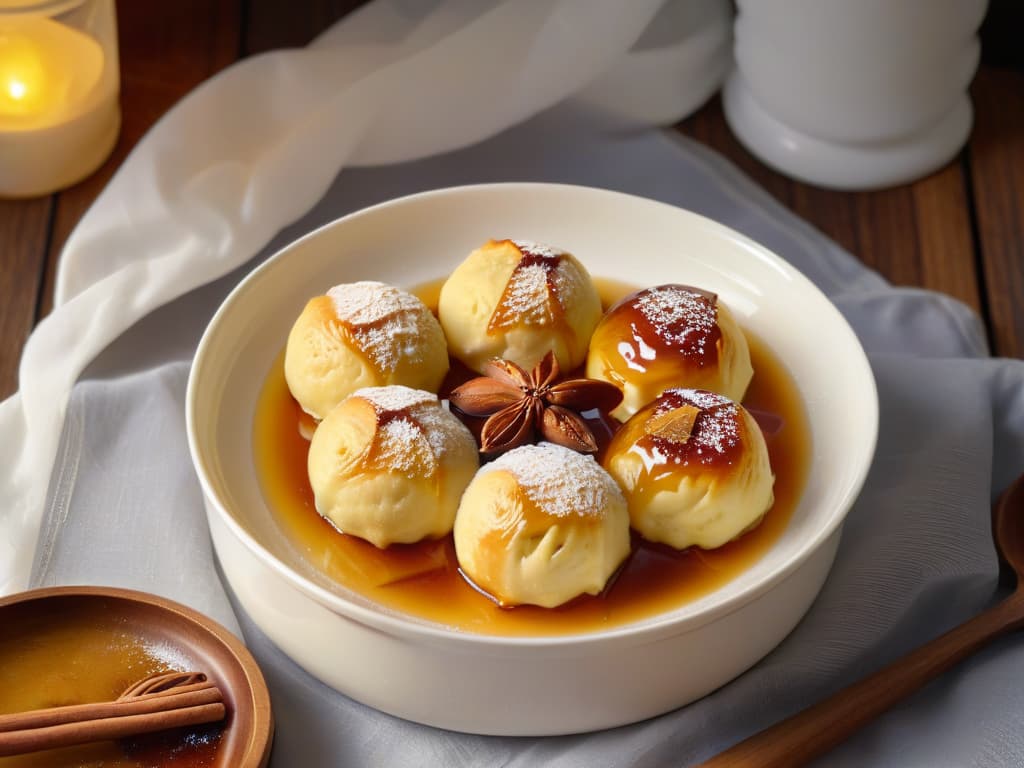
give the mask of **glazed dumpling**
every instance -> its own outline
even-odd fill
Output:
[[[623,402],[613,415],[623,421],[671,386],[717,391],[732,400],[741,401],[753,376],[747,340],[729,310],[714,294],[690,286],[667,284],[639,291],[622,300],[608,311],[594,332],[587,357],[586,376],[611,382],[623,390]]]
[[[689,389],[669,389],[625,423],[609,444],[602,463],[623,490],[628,504],[632,527],[644,538],[680,549],[695,546],[707,549],[719,547],[756,525],[772,505],[774,479],[764,438],[755,420],[741,405],[719,394]]]
[[[591,335],[601,316],[600,298],[588,272],[573,255],[551,247],[523,241],[491,240],[470,254],[455,270],[441,288],[438,314],[452,354],[473,370],[481,372],[489,361],[495,358],[510,360],[530,371],[550,350],[554,353],[562,370],[570,371],[583,364]]]

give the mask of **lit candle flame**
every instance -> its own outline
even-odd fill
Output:
[[[0,118],[13,117],[25,120],[44,114],[54,106],[45,66],[36,41],[22,34],[14,34],[14,30],[5,27],[0,30]]]
[[[6,18],[0,12],[0,132],[8,127],[25,130],[31,127],[54,124],[68,118],[71,110],[81,103],[98,81],[103,69],[103,51],[94,39],[72,28],[46,18],[33,16]]]
[[[19,101],[24,98],[28,90],[26,84],[18,80],[13,79],[8,82],[8,93],[12,99]]]

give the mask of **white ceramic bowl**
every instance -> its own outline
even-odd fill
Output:
[[[819,590],[833,561],[842,522],[864,480],[874,449],[877,426],[877,396],[869,365],[854,334],[831,303],[804,277],[778,257],[735,232],[695,214],[657,202],[603,190],[544,184],[501,184],[440,190],[388,202],[340,219],[293,243],[248,276],[223,303],[200,342],[188,385],[187,416],[191,453],[203,488],[213,541],[228,581],[250,616],[285,653],[316,677],[356,700],[403,718],[455,730],[488,734],[539,735],[578,732],[620,725],[663,713],[699,698],[743,672],[777,645],[802,617]],[[555,244],[576,254],[594,274],[640,285],[685,281],[714,291],[785,361],[803,396],[812,432],[812,464],[806,489],[785,532],[762,559],[725,586],[672,612],[611,630],[580,635],[530,638],[473,635],[396,613],[346,590],[310,565],[284,537],[261,494],[254,467],[252,429],[257,393],[305,300],[339,282],[372,279],[409,287],[446,276],[471,250],[490,237],[519,237]]]

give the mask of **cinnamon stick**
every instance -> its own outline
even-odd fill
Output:
[[[219,721],[225,717],[226,712],[220,690],[203,676],[180,677],[177,682],[172,680],[167,688],[162,687],[166,682],[158,678],[144,681],[133,686],[117,701],[58,707],[0,716],[0,757],[90,742],[119,738],[173,728]],[[153,692],[135,695],[136,690],[149,690]],[[193,679],[203,680],[195,683],[187,683]]]

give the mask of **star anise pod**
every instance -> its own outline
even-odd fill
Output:
[[[533,441],[538,432],[545,440],[585,453],[597,452],[598,445],[594,435],[581,413],[594,409],[607,413],[617,407],[623,396],[615,385],[599,380],[583,378],[558,381],[560,373],[558,361],[550,350],[531,373],[510,360],[496,359],[487,364],[482,377],[471,379],[451,392],[449,399],[459,410],[471,416],[488,417],[480,434],[481,452],[491,454],[500,453]]]

